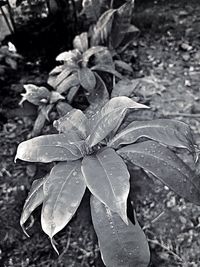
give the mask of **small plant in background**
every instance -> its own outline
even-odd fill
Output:
[[[152,174],[179,195],[196,204],[200,205],[200,197],[199,180],[197,175],[169,148],[173,147],[186,149],[194,155],[195,147],[191,131],[188,125],[178,121],[166,119],[161,119],[150,121],[134,121],[121,131],[120,126],[128,110],[142,109],[148,107],[123,96],[113,98],[104,105],[101,110],[88,119],[80,110],[74,109],[53,123],[59,132],[58,134],[40,136],[21,143],[17,150],[16,158],[30,162],[56,162],[50,173],[45,178],[36,180],[33,184],[28,197],[24,206],[20,222],[26,233],[24,225],[35,208],[43,203],[41,221],[43,230],[50,238],[53,247],[57,252],[53,236],[66,226],[76,212],[87,186],[92,195],[90,204],[93,224],[97,235],[103,261],[106,266],[125,267],[132,266],[147,267],[150,259],[148,244],[144,234],[137,221],[135,211],[128,219],[127,212],[127,200],[130,188],[129,180],[130,176],[126,164],[132,164],[139,167]]]
[[[91,94],[93,90],[95,90],[97,79],[101,81],[104,75],[103,73],[109,73],[120,78],[122,78],[121,74],[116,71],[112,57],[107,47],[101,46],[93,46],[89,48],[88,37],[87,31],[75,37],[73,44],[74,49],[70,51],[64,52],[57,56],[56,60],[63,63],[63,64],[56,67],[50,72],[48,80],[48,84],[52,86],[56,91],[62,94],[65,94],[67,99],[69,103],[72,103],[74,98],[81,87],[85,90],[86,96]]]
[[[22,105],[24,101],[27,101],[32,104],[38,107],[38,112],[36,120],[35,120],[31,136],[36,136],[40,134],[45,124],[45,120],[49,120],[49,114],[54,107],[55,105],[59,115],[62,116],[66,114],[71,108],[70,104],[64,103],[65,102],[61,103],[59,102],[65,99],[60,93],[53,91],[48,90],[46,87],[42,86],[37,86],[32,84],[23,85],[26,91],[27,92],[22,94],[22,100],[20,101],[20,105]]]
[[[3,45],[2,47],[0,43],[0,80],[4,81],[6,77],[6,74],[10,72],[11,71],[16,71],[17,69],[18,62],[22,59],[22,56],[17,53],[15,46],[11,43],[9,41],[8,45]]]

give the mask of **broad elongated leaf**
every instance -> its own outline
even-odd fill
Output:
[[[83,67],[78,70],[78,75],[81,86],[88,91],[92,91],[94,88],[96,84],[96,79],[94,74],[90,69],[86,67]]]
[[[119,68],[123,69],[131,73],[133,72],[133,70],[131,66],[127,63],[121,60],[115,60],[115,66]]]
[[[76,50],[77,49],[82,52],[86,51],[88,48],[88,36],[87,32],[84,32],[74,38],[73,42],[73,46]]]
[[[84,194],[86,188],[81,171],[81,162],[82,161],[78,160],[73,162],[68,162],[58,163],[51,171],[47,181],[44,184],[44,189],[45,199],[43,203],[41,218],[42,227],[45,233],[52,239],[53,236],[67,225],[76,211],[79,205]]]
[[[111,30],[114,17],[114,15],[116,12],[117,11],[113,9],[109,9],[109,10],[103,13],[97,22],[91,33],[91,45],[93,46],[101,44],[108,45],[109,37]]]
[[[112,26],[111,37],[111,42],[112,46],[114,49],[118,47],[122,41],[126,32],[129,27],[131,23],[132,15],[134,0],[132,1],[128,1],[123,5],[119,8],[117,10],[115,13],[113,22]]]
[[[65,79],[57,86],[56,90],[61,94],[68,91],[71,88],[75,86],[78,86],[80,83],[78,76],[78,75],[76,72],[72,74]]]
[[[67,96],[67,102],[71,104],[76,96],[80,88],[80,85],[76,85],[78,86],[74,86],[70,88],[68,93]]]
[[[47,179],[47,175],[46,177],[36,180],[33,182],[29,193],[24,205],[20,220],[20,224],[25,234],[28,235],[24,227],[25,222],[27,221],[33,211],[43,202],[44,198],[43,185],[46,179]]]
[[[65,115],[70,111],[73,109],[72,106],[65,102],[60,101],[60,102],[57,103],[56,108],[60,117],[64,116]]]
[[[129,180],[130,175],[125,164],[121,158],[116,153],[113,149],[109,148],[105,148],[96,153],[96,154],[85,156],[82,162],[82,172],[87,186],[93,195],[98,198],[101,202],[105,204],[112,210],[118,213],[127,224],[127,199],[130,187]]]
[[[89,61],[90,57],[96,54],[101,53],[108,51],[107,47],[101,46],[94,46],[90,48],[84,52],[82,56],[83,60],[83,64],[87,65],[88,61]]]
[[[74,133],[62,134],[55,134],[36,137],[29,140],[23,142],[19,144],[16,156],[14,160],[19,159],[30,162],[42,162],[44,163],[56,161],[71,161],[76,160],[82,157],[84,153],[84,146],[83,141],[80,141],[80,138]],[[80,148],[82,144],[82,150]]]
[[[125,96],[130,97],[132,93],[134,93],[135,88],[139,85],[139,83],[138,79],[133,79],[131,80],[127,79],[123,79],[119,81],[117,82],[119,83],[116,83],[113,89],[111,94],[111,98],[118,96]]]
[[[121,123],[128,109],[132,109],[147,108],[147,106],[137,103],[134,101],[126,97],[116,97],[112,99],[107,103],[105,105],[101,110],[101,111],[96,114],[90,119],[91,125],[90,124],[91,129],[91,133],[88,138],[87,142],[91,147],[95,145],[99,142],[103,140],[111,131],[116,130],[116,129]]]
[[[135,216],[135,222],[134,226],[129,220],[128,226],[124,223],[117,213],[110,211],[110,209],[100,202],[95,197],[91,197],[91,211],[93,224],[98,238],[101,254],[103,261],[106,266],[113,267],[127,267],[131,266],[140,267],[147,267],[149,263],[150,259],[150,254],[147,240]]]
[[[123,78],[121,74],[112,67],[108,65],[97,65],[99,64],[96,65],[91,68],[91,70],[96,71],[100,71],[109,73],[119,78],[120,79],[122,79]]]
[[[54,122],[54,127],[61,133],[67,133],[70,131],[75,131],[82,139],[86,138],[88,134],[88,120],[87,118],[81,110],[77,109],[72,109],[71,111],[67,113],[64,117],[62,117]]]
[[[101,78],[97,73],[95,73],[96,79],[96,85],[94,89],[89,93],[85,96],[87,96],[87,99],[90,104],[87,110],[86,109],[86,113],[88,116],[89,117],[93,115],[102,108],[109,99],[109,94],[106,86],[104,82]]]
[[[167,119],[156,119],[158,120],[146,121],[135,121],[131,123],[124,129],[120,132],[112,139],[110,141],[108,145],[112,147],[116,148],[123,144],[130,144],[136,142],[139,138],[144,137],[157,141],[166,145],[176,147],[185,148],[192,152],[195,150],[193,143],[194,143],[191,131],[189,126],[183,122]]]
[[[71,74],[72,70],[70,69],[64,69],[56,78],[54,86],[56,88]]]
[[[170,188],[179,195],[196,204],[200,206],[200,186],[199,179],[191,169],[173,152],[166,147],[156,142],[152,141],[147,141],[139,143],[133,144],[122,148],[117,151],[120,156],[138,166],[151,173]]]

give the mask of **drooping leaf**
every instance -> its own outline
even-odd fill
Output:
[[[147,108],[147,106],[138,103],[134,101],[127,97],[117,97],[113,98],[107,103],[105,105],[101,110],[101,111],[94,115],[90,120],[91,133],[88,137],[87,141],[89,145],[91,147],[95,145],[99,142],[103,140],[109,133],[119,127],[128,109],[134,109]]]
[[[117,50],[117,53],[122,53],[134,40],[134,38],[138,36],[139,32],[140,32],[138,28],[133,25],[130,25],[125,34],[123,40],[120,44],[120,46],[118,46],[116,50]]]
[[[51,238],[58,232],[64,228],[71,219],[78,207],[84,194],[86,188],[81,171],[81,162],[82,161],[78,160],[73,162],[67,162],[59,163],[53,167],[47,180],[44,184],[44,190],[45,198],[42,209],[41,220],[42,228],[47,235]]]
[[[84,52],[82,56],[83,60],[83,64],[86,66],[91,56],[96,55],[94,54],[102,53],[108,51],[107,47],[101,46],[94,46],[90,48]]]
[[[96,84],[96,79],[94,74],[90,69],[86,67],[83,67],[78,70],[78,75],[81,86],[88,91],[92,91],[94,88]]]
[[[58,85],[56,90],[61,94],[68,91],[71,88],[75,86],[78,86],[80,83],[78,76],[78,75],[76,72],[72,74],[62,81],[63,82]]]
[[[110,66],[110,68],[115,69],[115,65],[110,51],[107,49],[105,50],[100,52],[96,54],[95,55],[94,61],[94,65],[106,66]]]
[[[111,44],[114,49],[118,47],[122,41],[126,32],[129,27],[131,23],[132,15],[134,0],[132,1],[127,1],[125,4],[118,8],[114,15],[114,18],[112,26],[111,37]]]
[[[78,145],[82,144],[82,142],[78,136],[74,133],[70,133],[64,134],[55,134],[36,137],[29,140],[23,142],[19,144],[16,156],[14,160],[19,159],[30,162],[42,162],[44,163],[56,161],[71,161],[76,160],[82,157],[84,152],[78,148]]]
[[[94,89],[86,95],[87,99],[90,104],[87,110],[86,109],[86,113],[89,117],[93,115],[102,108],[109,99],[109,94],[106,86],[104,82],[101,78],[97,73],[95,73],[96,79],[96,85]]]
[[[82,34],[76,36],[73,41],[73,46],[76,50],[77,49],[82,52],[86,51],[88,48],[88,36],[87,32],[85,32],[81,33]]]
[[[111,74],[119,78],[120,79],[124,78],[123,77],[121,74],[112,67],[108,65],[97,65],[99,64],[96,65],[91,68],[91,70],[96,71],[106,72]]]
[[[112,9],[107,10],[109,11],[104,12],[98,20],[96,24],[91,31],[91,41],[90,41],[92,46],[101,45],[108,45],[110,33],[111,33],[112,23],[113,23],[114,15],[116,12],[116,10]]]
[[[71,111],[66,114],[66,115],[55,121],[54,122],[54,127],[61,133],[66,133],[66,134],[70,131],[75,131],[80,137],[84,139],[87,137],[88,133],[88,120],[87,118],[81,110],[77,109],[72,109]]]
[[[91,196],[91,211],[93,224],[97,235],[101,253],[102,259],[105,265],[111,267],[129,267],[127,266],[147,267],[149,263],[150,259],[150,254],[148,244],[145,235],[140,226],[135,215],[135,224],[132,224],[130,220],[127,226],[125,223],[124,223],[117,213],[113,212],[96,198]]]
[[[46,120],[46,118],[42,111],[41,110],[38,114],[38,115],[34,123],[33,129],[31,135],[33,137],[38,136],[41,132],[45,124]]]
[[[151,173],[166,185],[179,195],[196,204],[200,206],[200,186],[199,179],[196,175],[176,154],[166,147],[156,142],[152,141],[147,141],[138,143],[126,146],[118,150],[119,155],[125,159]]]
[[[193,137],[189,126],[181,121],[177,121],[169,119],[156,119],[158,120],[146,121],[135,121],[131,123],[124,129],[120,132],[112,139],[110,141],[108,145],[112,147],[116,148],[123,144],[130,144],[136,142],[139,138],[143,137],[154,140],[163,144],[167,145],[181,148],[185,148],[192,152],[195,152]]]
[[[44,176],[46,177],[34,181],[32,184],[30,191],[24,205],[20,220],[20,224],[25,234],[28,235],[24,227],[25,222],[27,221],[33,211],[43,202],[44,198],[43,185],[45,181],[47,178],[47,176]]]
[[[25,87],[26,93],[21,94],[23,97],[19,104],[21,104],[26,100],[35,105],[40,105],[42,103],[48,103],[48,102],[50,98],[51,93],[50,92],[47,88],[34,85],[35,84],[27,84],[23,86]]]
[[[82,172],[87,186],[93,195],[98,198],[101,202],[105,204],[112,210],[118,213],[127,224],[127,199],[130,187],[129,180],[130,175],[124,162],[116,153],[113,149],[109,148],[105,148],[92,155],[85,156],[82,162]]]

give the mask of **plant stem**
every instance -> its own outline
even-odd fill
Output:
[[[110,4],[110,8],[113,9],[114,1],[115,0],[111,0]]]
[[[12,33],[16,32],[16,28],[15,21],[14,21],[12,9],[8,0],[6,1],[8,8],[9,15],[10,17],[10,21],[11,21],[14,32],[12,30]]]
[[[7,26],[8,26],[9,29],[12,35],[14,33],[12,27],[11,27],[8,19],[3,9],[3,7],[0,7],[0,10],[3,16]]]

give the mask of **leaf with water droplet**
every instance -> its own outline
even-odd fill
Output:
[[[97,235],[101,253],[102,259],[105,265],[111,267],[129,267],[127,266],[147,267],[149,263],[150,259],[150,254],[147,240],[135,216],[135,224],[133,225],[130,220],[127,226],[122,220],[117,213],[113,212],[96,198],[91,196],[91,211],[93,224]]]
[[[20,224],[25,234],[28,236],[28,235],[24,227],[25,222],[27,221],[33,211],[40,205],[41,205],[44,199],[43,185],[46,180],[48,177],[49,176],[44,176],[46,177],[33,181],[33,182],[27,198],[24,205],[20,220]]]
[[[129,180],[130,175],[125,164],[121,158],[116,153],[113,149],[109,148],[105,148],[92,155],[85,156],[82,162],[82,172],[87,186],[93,195],[95,195],[100,201],[104,203],[112,210],[118,213],[127,224],[127,199],[130,187]]]
[[[179,195],[184,198],[200,206],[200,181],[196,174],[172,151],[166,147],[156,142],[152,141],[146,141],[144,142],[138,143],[126,146],[116,151],[125,159],[151,173],[172,190]],[[190,192],[192,188],[192,193]]]
[[[65,134],[58,134],[46,135],[33,138],[29,140],[23,142],[18,145],[16,156],[14,160],[19,159],[30,162],[41,162],[46,163],[56,161],[71,161],[76,160],[83,157],[85,153],[85,148],[84,143],[76,133],[72,132],[69,132]]]
[[[109,141],[108,145],[114,148],[118,148],[121,145],[135,143],[139,138],[143,137],[154,140],[163,144],[180,148],[185,148],[194,153],[195,149],[194,147],[194,143],[191,131],[189,126],[183,122],[169,119],[156,119],[158,120],[146,121],[135,121],[129,124],[126,128],[121,131],[113,138]]]
[[[104,139],[108,134],[119,127],[126,114],[127,109],[133,109],[148,108],[148,107],[142,104],[140,104],[134,101],[127,97],[121,96],[122,97],[117,97],[113,98],[104,105],[100,112],[99,112],[93,116],[90,120],[90,126],[91,132],[89,136],[87,141],[89,146],[93,146]]]
[[[84,194],[86,187],[81,170],[81,160],[70,162],[65,162],[59,163],[53,167],[47,180],[44,184],[44,190],[45,198],[42,209],[41,220],[42,228],[47,235],[52,239],[54,235],[64,228],[72,218],[78,207]]]
[[[77,109],[72,109],[71,111],[66,114],[66,115],[55,121],[54,122],[54,127],[61,133],[68,133],[68,131],[73,131],[77,133],[80,137],[84,139],[87,137],[88,133],[88,120],[87,118],[81,110]]]

